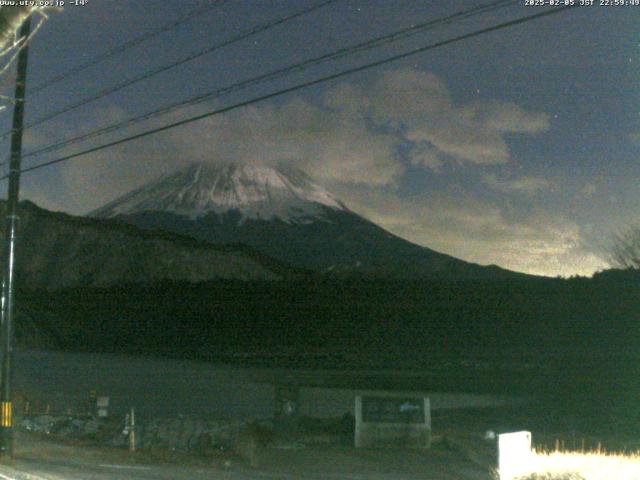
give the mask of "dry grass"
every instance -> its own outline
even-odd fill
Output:
[[[554,452],[534,451],[530,457],[530,474],[519,479],[524,480],[640,480],[640,452],[628,454],[622,454],[603,452]]]

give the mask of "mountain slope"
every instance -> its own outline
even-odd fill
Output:
[[[508,278],[521,275],[494,266],[484,267],[457,259],[414,244],[394,235],[351,211],[331,194],[314,183],[303,173],[293,169],[246,166],[193,164],[186,168],[140,188],[90,214],[99,218],[115,218],[142,228],[171,231],[214,244],[239,243],[249,245],[266,254],[297,267],[339,275],[349,274],[402,278]]]
[[[159,232],[149,232],[113,221],[82,218],[59,213],[48,212],[28,202],[22,202],[20,208],[19,240],[17,254],[17,277],[20,284],[26,287],[62,288],[76,286],[103,286],[127,283],[148,283],[161,280],[169,280],[197,282],[216,279],[275,280],[298,274],[295,270],[244,246],[216,246],[196,241],[192,238]],[[3,202],[0,206],[0,215],[4,215],[6,206]]]

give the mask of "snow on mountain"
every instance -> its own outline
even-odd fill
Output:
[[[314,183],[303,173],[292,168],[227,165],[218,166],[204,163],[192,165],[137,189],[93,212],[94,217],[113,218],[145,230],[170,232],[208,243],[220,245],[246,245],[269,257],[297,268],[340,275],[355,272],[373,277],[394,278],[488,278],[509,277],[513,275],[496,267],[484,267],[466,262],[412,243],[388,232],[381,227],[351,211],[327,191]]]
[[[250,219],[272,220],[276,218],[288,223],[304,223],[324,218],[324,208],[348,211],[342,203],[321,187],[313,183],[306,174],[294,168],[226,165],[219,166],[202,163],[194,163],[185,168],[135,190],[91,213],[95,217],[109,218],[149,211],[170,212],[196,220],[212,212],[222,214],[237,210],[241,215],[240,223]]]

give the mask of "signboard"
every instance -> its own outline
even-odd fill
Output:
[[[381,392],[357,396],[355,406],[356,420],[355,441],[356,447],[395,447],[430,448],[431,430],[430,405],[429,398],[415,395],[406,395]]]
[[[110,398],[105,396],[101,396],[96,398],[96,404],[97,416],[100,418],[106,418],[108,415],[108,413]]]
[[[362,399],[362,418],[364,423],[385,423],[420,424],[425,422],[424,398],[405,398],[383,397],[376,397],[364,396]]]

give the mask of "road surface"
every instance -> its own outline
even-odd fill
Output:
[[[287,480],[487,480],[492,478],[486,470],[467,460],[458,452],[438,446],[426,451],[410,450],[358,450],[348,447],[319,446],[300,449],[283,449],[269,448],[259,452],[254,468],[234,457],[227,466],[222,459],[196,459],[158,463],[158,459],[151,459],[143,453],[131,455],[124,450],[91,448],[59,444],[48,440],[37,439],[32,442],[23,434],[14,460],[0,466],[0,480],[205,480],[245,480],[254,479]]]

